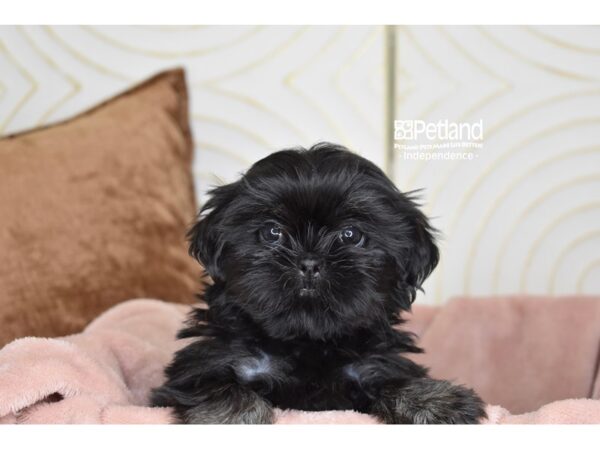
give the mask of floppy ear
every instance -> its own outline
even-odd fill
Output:
[[[439,260],[439,252],[435,242],[435,231],[424,214],[418,208],[418,204],[414,202],[410,195],[401,194],[400,208],[403,219],[409,223],[406,230],[408,242],[407,249],[396,260],[397,268],[399,277],[394,298],[397,305],[404,310],[409,310],[416,297],[417,291],[422,289],[422,284],[435,268]]]
[[[209,193],[210,198],[200,211],[197,222],[191,227],[187,234],[189,245],[189,253],[203,265],[206,272],[215,280],[224,280],[224,276],[220,259],[225,243],[222,226],[226,211],[229,205],[234,198],[237,192],[238,182],[212,189]]]
[[[439,252],[433,235],[434,231],[424,214],[418,211],[413,221],[414,232],[413,241],[413,245],[409,254],[409,260],[406,267],[407,279],[408,284],[417,290],[421,288],[422,284],[435,268],[439,261]]]

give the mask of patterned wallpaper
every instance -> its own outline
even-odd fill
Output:
[[[600,293],[600,29],[595,27],[441,27],[321,26],[0,26],[0,135],[69,117],[166,67],[185,66],[192,96],[192,122],[196,147],[195,174],[201,200],[208,186],[232,180],[253,161],[278,148],[327,140],[343,143],[385,168],[403,190],[423,188],[424,207],[442,233],[442,263],[427,284],[423,302],[441,302],[456,294],[549,293]],[[393,119],[483,121],[484,142],[473,161],[405,161],[402,151],[393,149]]]
[[[475,152],[477,157],[470,161],[407,161],[397,152],[393,172],[400,189],[425,188],[425,208],[443,234],[441,264],[426,285],[427,296],[436,302],[458,294],[484,295],[521,292],[545,294],[600,293],[600,27],[497,27],[396,27],[396,118],[419,118],[429,121],[444,120],[475,122],[482,119],[484,126],[483,148]]]
[[[383,58],[381,27],[209,26],[175,27],[145,26],[21,26],[0,28],[0,132],[14,131],[67,117],[165,68],[183,65],[187,70],[192,100],[192,124],[196,142],[197,157],[195,167],[198,190],[201,195],[209,185],[232,179],[254,161],[281,147],[311,144],[319,140],[331,140],[351,146],[378,163],[382,163],[383,92],[382,88]]]

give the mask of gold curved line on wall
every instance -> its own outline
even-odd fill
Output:
[[[351,108],[357,116],[362,118],[362,120],[375,136],[379,136],[380,130],[376,128],[372,125],[371,120],[365,113],[360,104],[356,102],[352,96],[344,90],[342,83],[341,84],[342,73],[350,69],[355,62],[370,48],[378,35],[382,32],[381,27],[374,27],[361,43],[352,52],[338,68],[335,72],[333,76],[334,83],[333,84],[335,90],[339,93],[342,98],[346,99]]]
[[[507,93],[513,88],[511,83],[471,55],[460,43],[453,38],[451,34],[443,27],[438,27],[439,32],[444,35],[446,41],[464,58],[474,66],[491,78],[499,82],[501,86],[497,90],[486,96],[469,108],[462,114],[458,117],[457,121],[461,122],[478,110],[493,102],[498,98]],[[425,161],[419,161],[412,173],[409,186],[415,187],[415,182],[427,165]],[[453,163],[448,173],[453,173],[453,167],[457,167],[460,163],[458,161]],[[434,204],[430,201],[426,207],[426,212],[430,212]]]
[[[74,48],[57,33],[54,30],[51,26],[45,25],[42,27],[50,37],[56,41],[59,45],[61,47],[68,52],[71,56],[84,65],[90,67],[103,74],[130,83],[134,82],[135,80],[123,74],[117,72],[109,68],[90,59]]]
[[[396,63],[397,67],[394,69],[394,73],[395,95],[391,102],[395,103],[395,108],[396,110],[398,105],[402,105],[409,97],[415,93],[416,89],[415,84],[407,71],[403,70],[402,66]],[[401,57],[397,56],[395,58],[396,62],[401,61]],[[402,118],[396,111],[396,117],[392,118],[392,120],[396,118]],[[401,82],[405,77],[406,83]]]
[[[438,29],[444,36],[450,45],[456,49],[462,56],[474,66],[489,76],[489,77],[494,79],[504,86],[511,86],[511,83],[507,79],[500,75],[476,58],[460,44],[444,26],[439,26]]]
[[[304,26],[296,31],[285,41],[280,45],[276,47],[261,58],[250,63],[229,73],[214,79],[201,83],[192,83],[193,88],[206,88],[249,105],[273,116],[283,122],[305,140],[308,140],[307,136],[294,124],[282,115],[269,108],[254,98],[228,90],[219,85],[218,82],[224,80],[240,75],[261,65],[270,59],[280,54],[286,50],[307,31],[308,27]]]
[[[430,115],[451,97],[455,94],[455,91],[449,91],[444,94],[436,98],[425,106],[422,110],[415,115],[414,120],[424,120]]]
[[[566,93],[551,97],[535,102],[528,106],[510,114],[504,119],[488,129],[485,130],[486,138],[495,134],[517,118],[525,115],[537,109],[562,101],[578,97],[583,97],[591,95],[600,95],[600,88],[596,87],[596,88]]]
[[[340,40],[344,30],[348,27],[345,26],[335,27],[334,33],[327,40],[324,45],[321,46],[317,52],[312,54],[308,59],[304,61],[297,67],[287,72],[283,79],[285,84],[293,83],[295,78],[297,78],[304,72],[325,53],[338,41]]]
[[[426,105],[424,109],[417,113],[415,119],[424,119],[440,104],[456,92],[459,86],[458,81],[440,64],[436,60],[431,54],[431,53],[422,46],[420,42],[414,35],[408,27],[404,27],[403,30],[405,35],[412,43],[414,47],[423,57],[429,64],[432,67],[447,81],[451,84],[451,90],[435,99],[427,105]]]
[[[593,90],[587,90],[580,93],[561,95],[551,99],[542,101],[527,108],[525,108],[507,117],[506,121],[500,122],[495,128],[486,129],[486,140],[491,135],[498,131],[520,115],[524,115],[530,111],[549,103],[572,96],[579,95],[586,95],[592,93],[596,93],[600,92],[597,88]],[[435,290],[435,298],[438,302],[442,297],[442,292],[443,274],[445,265],[444,260],[442,260],[436,274],[437,280]],[[427,209],[431,209],[438,199],[445,186],[445,182],[438,183],[430,198]],[[451,170],[445,177],[446,181],[454,174],[455,170]],[[454,166],[458,167],[458,163]]]
[[[458,123],[462,122],[473,113],[491,103],[507,93],[507,89],[501,88],[484,97],[461,115],[457,120]],[[425,212],[429,213],[433,210],[434,202],[430,200],[433,199],[440,195],[441,192],[444,188],[444,184],[461,164],[459,161],[450,161],[450,168],[444,175],[440,174],[445,181],[436,183],[438,187],[433,190],[428,203],[425,207]],[[412,189],[419,188],[413,185],[424,170],[428,163],[423,161],[418,161],[418,165],[412,172],[411,180],[413,184]],[[479,149],[471,149],[474,154],[479,153]],[[438,138],[433,142],[441,142]]]
[[[211,83],[203,85],[193,85],[192,88],[200,88],[204,87],[209,90],[211,90],[222,96],[228,97],[247,105],[253,108],[263,112],[281,122],[290,129],[294,131],[302,140],[307,141],[308,137],[305,133],[292,122],[283,115],[278,113],[256,99],[236,92],[230,91],[220,86]]]
[[[526,292],[527,276],[531,268],[531,265],[534,257],[544,239],[562,222],[580,213],[589,211],[600,208],[600,202],[591,202],[579,206],[563,213],[544,228],[541,234],[538,235],[527,255],[520,278],[520,289],[522,292]]]
[[[317,102],[313,100],[307,95],[302,91],[292,86],[287,87],[305,102],[321,116],[338,137],[341,142],[341,144],[347,147],[351,147],[351,141],[342,129],[336,122],[327,112],[323,110]]]
[[[554,36],[545,33],[531,26],[523,26],[523,29],[529,33],[534,35],[540,39],[558,47],[560,47],[566,50],[574,51],[589,54],[596,55],[600,55],[600,48],[583,47],[575,44],[564,41]]]
[[[26,68],[20,64],[18,60],[9,50],[2,40],[0,40],[0,52],[4,53],[23,78],[27,80],[29,84],[29,88],[25,94],[21,97],[13,109],[12,108],[5,120],[0,125],[0,135],[1,135],[24,105],[25,105],[38,89],[38,83]]]
[[[414,83],[412,83],[410,88],[405,89],[399,92],[397,88],[394,102],[398,105],[402,104],[415,92]],[[393,118],[393,119],[402,117],[398,113],[397,115],[398,117]],[[397,77],[400,70],[395,73]],[[400,82],[396,82],[396,84],[401,84]]]
[[[468,51],[447,31],[445,27],[439,27],[440,31],[445,37],[448,43],[454,47],[462,56],[474,66],[486,74],[491,78],[495,79],[500,85],[499,89],[484,97],[461,115],[458,120],[460,122],[488,104],[493,102],[497,98],[511,91],[514,87],[512,83],[478,60]]]
[[[562,251],[558,255],[555,262],[552,266],[550,273],[550,284],[549,293],[553,295],[556,291],[556,281],[559,269],[562,263],[569,253],[574,249],[587,242],[595,239],[600,237],[600,230],[595,230],[579,236],[575,239],[568,243]]]
[[[329,126],[340,138],[344,146],[349,146],[350,141],[342,129],[328,112],[321,108],[319,104],[301,90],[295,86],[294,79],[299,77],[309,66],[316,62],[340,39],[343,32],[341,31],[346,29],[346,26],[341,27],[336,27],[335,32],[317,52],[312,55],[298,67],[293,70],[288,72],[283,78],[283,84],[291,91],[299,97],[320,115]]]
[[[439,64],[436,60],[421,44],[411,31],[409,27],[403,26],[398,28],[406,35],[407,39],[411,41],[413,46],[417,51],[427,62],[434,69],[447,81],[450,83],[451,87],[447,92],[435,98],[420,111],[415,115],[414,119],[424,119],[454,94],[458,91],[459,84],[443,66]],[[409,190],[414,189],[416,180],[423,168],[423,163],[419,161],[413,166],[415,167],[410,173],[405,183],[405,189]],[[395,100],[399,106],[405,100],[398,96]],[[413,87],[407,92],[412,93],[417,89]],[[408,98],[408,93],[404,92],[403,97]],[[398,71],[402,71],[401,67],[398,63]],[[402,61],[398,56],[397,61]]]
[[[445,78],[449,80],[453,85],[458,86],[459,84],[457,80],[432,56],[430,52],[423,47],[418,39],[414,35],[409,27],[402,26],[400,29],[413,44],[418,52],[422,55],[433,68]]]
[[[490,128],[485,128],[485,139],[487,140],[492,136],[502,130],[517,119],[530,113],[536,110],[555,103],[577,97],[584,97],[590,95],[596,95],[600,94],[600,88],[588,89],[581,91],[563,94],[541,100],[516,111],[510,114]],[[431,190],[431,195],[429,195],[429,204],[431,208],[436,204],[441,193],[444,189],[448,181],[454,174],[460,165],[456,163],[452,165],[452,169],[448,171],[440,182],[438,182],[435,189]]]
[[[600,94],[600,88],[596,88],[594,89],[588,89],[581,91],[563,94],[541,100],[510,114],[494,126],[485,129],[485,139],[487,139],[503,129],[518,118],[538,109],[556,102],[558,102],[576,97]],[[439,188],[430,197],[432,205],[437,197],[444,186],[446,182],[438,183]],[[444,180],[447,181],[454,172],[452,169]],[[455,163],[454,168],[458,167],[459,165]]]
[[[194,31],[204,29],[211,27],[208,25],[138,25],[150,29],[155,30],[159,32],[168,33],[176,33],[181,32]]]
[[[433,100],[415,115],[415,119],[424,119],[429,115],[441,104],[456,93],[460,85],[458,81],[440,64],[439,64],[435,58],[420,42],[408,28],[406,28],[405,33],[407,37],[412,43],[417,52],[422,55],[424,59],[428,62],[430,66],[434,68],[446,81],[450,83],[451,87],[446,93]]]
[[[508,227],[504,237],[499,247],[499,252],[496,258],[496,262],[492,278],[492,292],[496,294],[499,293],[500,275],[502,267],[502,262],[509,247],[509,242],[514,234],[518,226],[525,221],[527,217],[534,213],[539,205],[543,204],[547,199],[560,192],[580,184],[597,181],[600,178],[596,175],[589,175],[569,180],[568,181],[555,186],[551,189],[542,193],[542,195],[538,196],[528,203],[521,214],[516,218],[514,218]]]
[[[526,138],[519,143],[504,152],[481,172],[479,174],[472,185],[465,191],[460,202],[456,208],[454,208],[455,214],[449,225],[449,235],[453,235],[457,225],[458,221],[470,200],[483,182],[496,168],[500,164],[510,157],[516,152],[527,145],[539,139],[544,138],[551,134],[584,124],[595,123],[600,122],[600,118],[594,117],[574,120],[542,130]],[[440,276],[437,280],[435,290],[437,296],[441,296],[442,288],[442,277]],[[438,273],[443,273],[445,267],[442,261]]]
[[[43,51],[31,37],[23,26],[18,26],[17,29],[24,37],[35,52],[43,59],[45,63],[62,76],[71,87],[71,90],[48,109],[40,118],[37,123],[38,126],[44,124],[52,114],[56,111],[69,100],[78,94],[81,90],[81,86],[77,80],[65,71],[47,54]]]
[[[520,150],[530,144],[540,139],[546,138],[552,134],[574,128],[578,126],[592,124],[600,122],[600,117],[588,117],[584,118],[571,120],[539,131],[527,137],[517,144],[513,146],[508,150],[504,152],[482,171],[471,186],[466,192],[456,210],[457,211],[450,227],[451,231],[455,230],[458,219],[458,216],[463,210],[481,184],[497,166],[508,159]]]
[[[98,30],[93,26],[83,24],[82,29],[108,45],[119,49],[126,52],[135,53],[150,57],[162,59],[170,59],[203,56],[213,52],[232,47],[258,33],[263,26],[258,25],[232,40],[224,43],[203,49],[199,49],[183,51],[163,51],[147,49],[135,46],[118,40]]]
[[[207,81],[201,84],[210,84],[233,78],[260,66],[269,60],[284,52],[307,31],[308,27],[304,26],[297,30],[285,41],[271,50],[261,57],[248,63],[243,66],[236,69],[231,72]]]
[[[214,116],[209,116],[197,113],[193,113],[191,116],[194,121],[201,122],[208,122],[216,124],[235,131],[247,137],[251,140],[255,142],[260,146],[264,148],[271,148],[271,144],[261,136],[247,129],[240,126],[236,123],[228,121],[224,119]]]
[[[198,151],[208,150],[209,149],[216,153],[223,155],[239,163],[243,166],[246,167],[250,166],[253,161],[247,158],[243,155],[236,153],[229,148],[220,145],[215,143],[201,140],[195,140],[195,146]]]
[[[438,31],[443,34],[447,42],[464,58],[484,73],[501,83],[501,87],[472,106],[463,113],[457,120],[461,121],[477,110],[492,102],[512,89],[512,84],[470,54],[461,44],[456,41],[446,29],[442,27],[438,27]],[[445,270],[445,260],[441,259],[436,272],[436,276],[434,284],[434,303],[438,304],[442,302],[443,288],[443,274]],[[419,161],[416,165],[415,169],[411,171],[407,185],[411,189],[416,188],[416,181],[427,165],[427,163]],[[433,208],[434,203],[431,198],[439,196],[444,184],[438,182],[437,189],[433,192],[434,197],[430,196],[430,201],[424,205],[424,209],[425,213],[430,215]],[[456,86],[455,90],[458,89],[458,82]],[[458,166],[458,162],[453,165]],[[452,91],[449,96],[453,94]]]
[[[397,67],[393,68],[394,72],[394,76],[395,92],[394,98],[390,101],[395,103],[395,105],[401,105],[416,91],[415,84],[407,71],[403,70],[402,66],[396,63]],[[402,83],[402,79],[403,77],[407,79],[406,84]],[[401,61],[400,57],[396,55],[395,60],[397,61]]]
[[[411,31],[410,26],[402,25],[397,25],[396,28],[397,31],[396,35],[398,41],[402,41],[402,34],[404,34],[408,40],[410,40],[418,53],[422,55],[429,64],[431,66],[447,80],[454,85],[458,85],[457,81],[449,74],[443,66],[439,64],[436,60],[420,43]],[[397,75],[403,73],[408,75],[409,73],[403,70],[400,64],[396,69]],[[406,95],[400,95],[394,100],[399,101],[406,97]],[[416,89],[414,87],[404,92],[411,93]],[[423,112],[416,114],[417,118],[423,117]],[[398,57],[397,60],[402,61],[402,57]],[[397,50],[400,48],[398,45]],[[425,109],[429,109],[427,106]]]
[[[501,204],[502,201],[515,190],[518,184],[536,172],[558,161],[566,159],[576,155],[578,156],[588,153],[594,153],[598,151],[600,147],[597,146],[593,147],[586,147],[575,151],[571,151],[543,161],[530,169],[514,180],[492,201],[484,216],[477,225],[474,239],[470,241],[467,260],[463,277],[463,289],[467,295],[470,291],[469,287],[472,276],[476,250],[485,230],[490,222],[497,205]],[[571,182],[560,185],[561,188],[571,185]],[[576,180],[581,183],[582,179],[587,180],[588,177],[583,177]],[[540,201],[545,196],[540,196],[536,201]],[[500,264],[498,258],[496,262],[496,268]],[[600,180],[600,176],[592,178]],[[550,191],[554,192],[554,188]]]
[[[473,238],[469,241],[467,253],[468,255],[463,276],[463,289],[467,295],[470,291],[469,287],[472,276],[476,251],[485,231],[490,223],[494,213],[498,206],[511,194],[516,190],[520,183],[527,179],[536,173],[557,162],[590,153],[595,153],[600,151],[600,146],[593,146],[589,147],[584,147],[573,150],[569,149],[562,153],[542,161],[525,171],[516,178],[512,179],[510,183],[487,205],[487,209],[483,214],[475,227],[475,233]],[[600,180],[600,174],[597,178]]]
[[[485,29],[484,27],[478,26],[478,30],[491,42],[495,44],[495,46],[503,50],[515,58],[529,65],[537,68],[551,74],[564,78],[582,81],[597,81],[599,78],[593,78],[564,70],[548,65],[526,57],[511,48],[499,40]]]
[[[499,82],[500,86],[497,90],[485,97],[470,108],[458,119],[460,121],[472,114],[477,110],[482,108],[496,98],[513,89],[513,84],[480,61],[478,60],[468,51],[447,31],[445,27],[439,27],[440,32],[444,35],[448,43],[452,46],[469,62],[491,78]]]
[[[579,294],[583,294],[583,286],[585,282],[590,273],[595,269],[600,268],[600,259],[596,259],[582,270],[582,271],[576,282],[576,292]]]

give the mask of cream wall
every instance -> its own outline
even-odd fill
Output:
[[[425,187],[425,208],[443,234],[441,264],[426,285],[428,298],[436,301],[460,294],[482,295],[521,292],[545,294],[600,293],[600,27],[397,27],[396,32],[396,117],[435,121],[445,119],[460,122],[484,121],[484,144],[473,161],[420,162],[403,160],[400,154],[396,155],[393,173],[399,187],[406,190]]]
[[[0,27],[0,132],[6,133],[68,117],[164,68],[181,65],[186,67],[192,100],[192,122],[197,151],[195,169],[199,193],[205,192],[208,185],[232,179],[252,162],[274,150],[293,145],[309,145],[319,140],[332,140],[354,147],[378,163],[382,162],[383,87],[380,81],[383,71],[382,27],[199,26],[187,27],[83,26],[65,27],[45,26]]]
[[[64,27],[0,27],[0,133],[8,133],[66,118],[164,68],[180,65],[186,66],[192,99],[192,122],[196,143],[195,173],[200,198],[209,185],[231,180],[255,160],[280,147],[330,140],[345,144],[384,167],[402,189],[424,188],[424,206],[442,232],[442,263],[428,283],[423,301],[439,302],[457,294],[600,292],[600,29],[588,27],[321,27],[253,26],[141,27],[90,26]],[[423,163],[403,160],[401,152],[393,151],[390,131],[393,118],[467,121],[484,120],[484,147],[474,161]]]

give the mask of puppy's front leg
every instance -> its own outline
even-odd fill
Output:
[[[382,388],[379,397],[372,406],[371,413],[377,416],[386,423],[399,424],[476,424],[481,419],[486,417],[483,402],[473,390],[444,381],[427,378],[417,378],[399,384],[390,383]]]
[[[216,339],[194,342],[177,352],[173,361],[165,370],[166,380],[162,386],[152,391],[151,400],[152,406],[172,407],[179,421],[184,423],[207,424],[255,424],[270,423],[274,420],[270,403],[251,387],[251,382],[256,382],[270,375],[268,362],[265,356],[259,356],[242,344],[233,344]],[[262,372],[263,367],[267,372]]]

